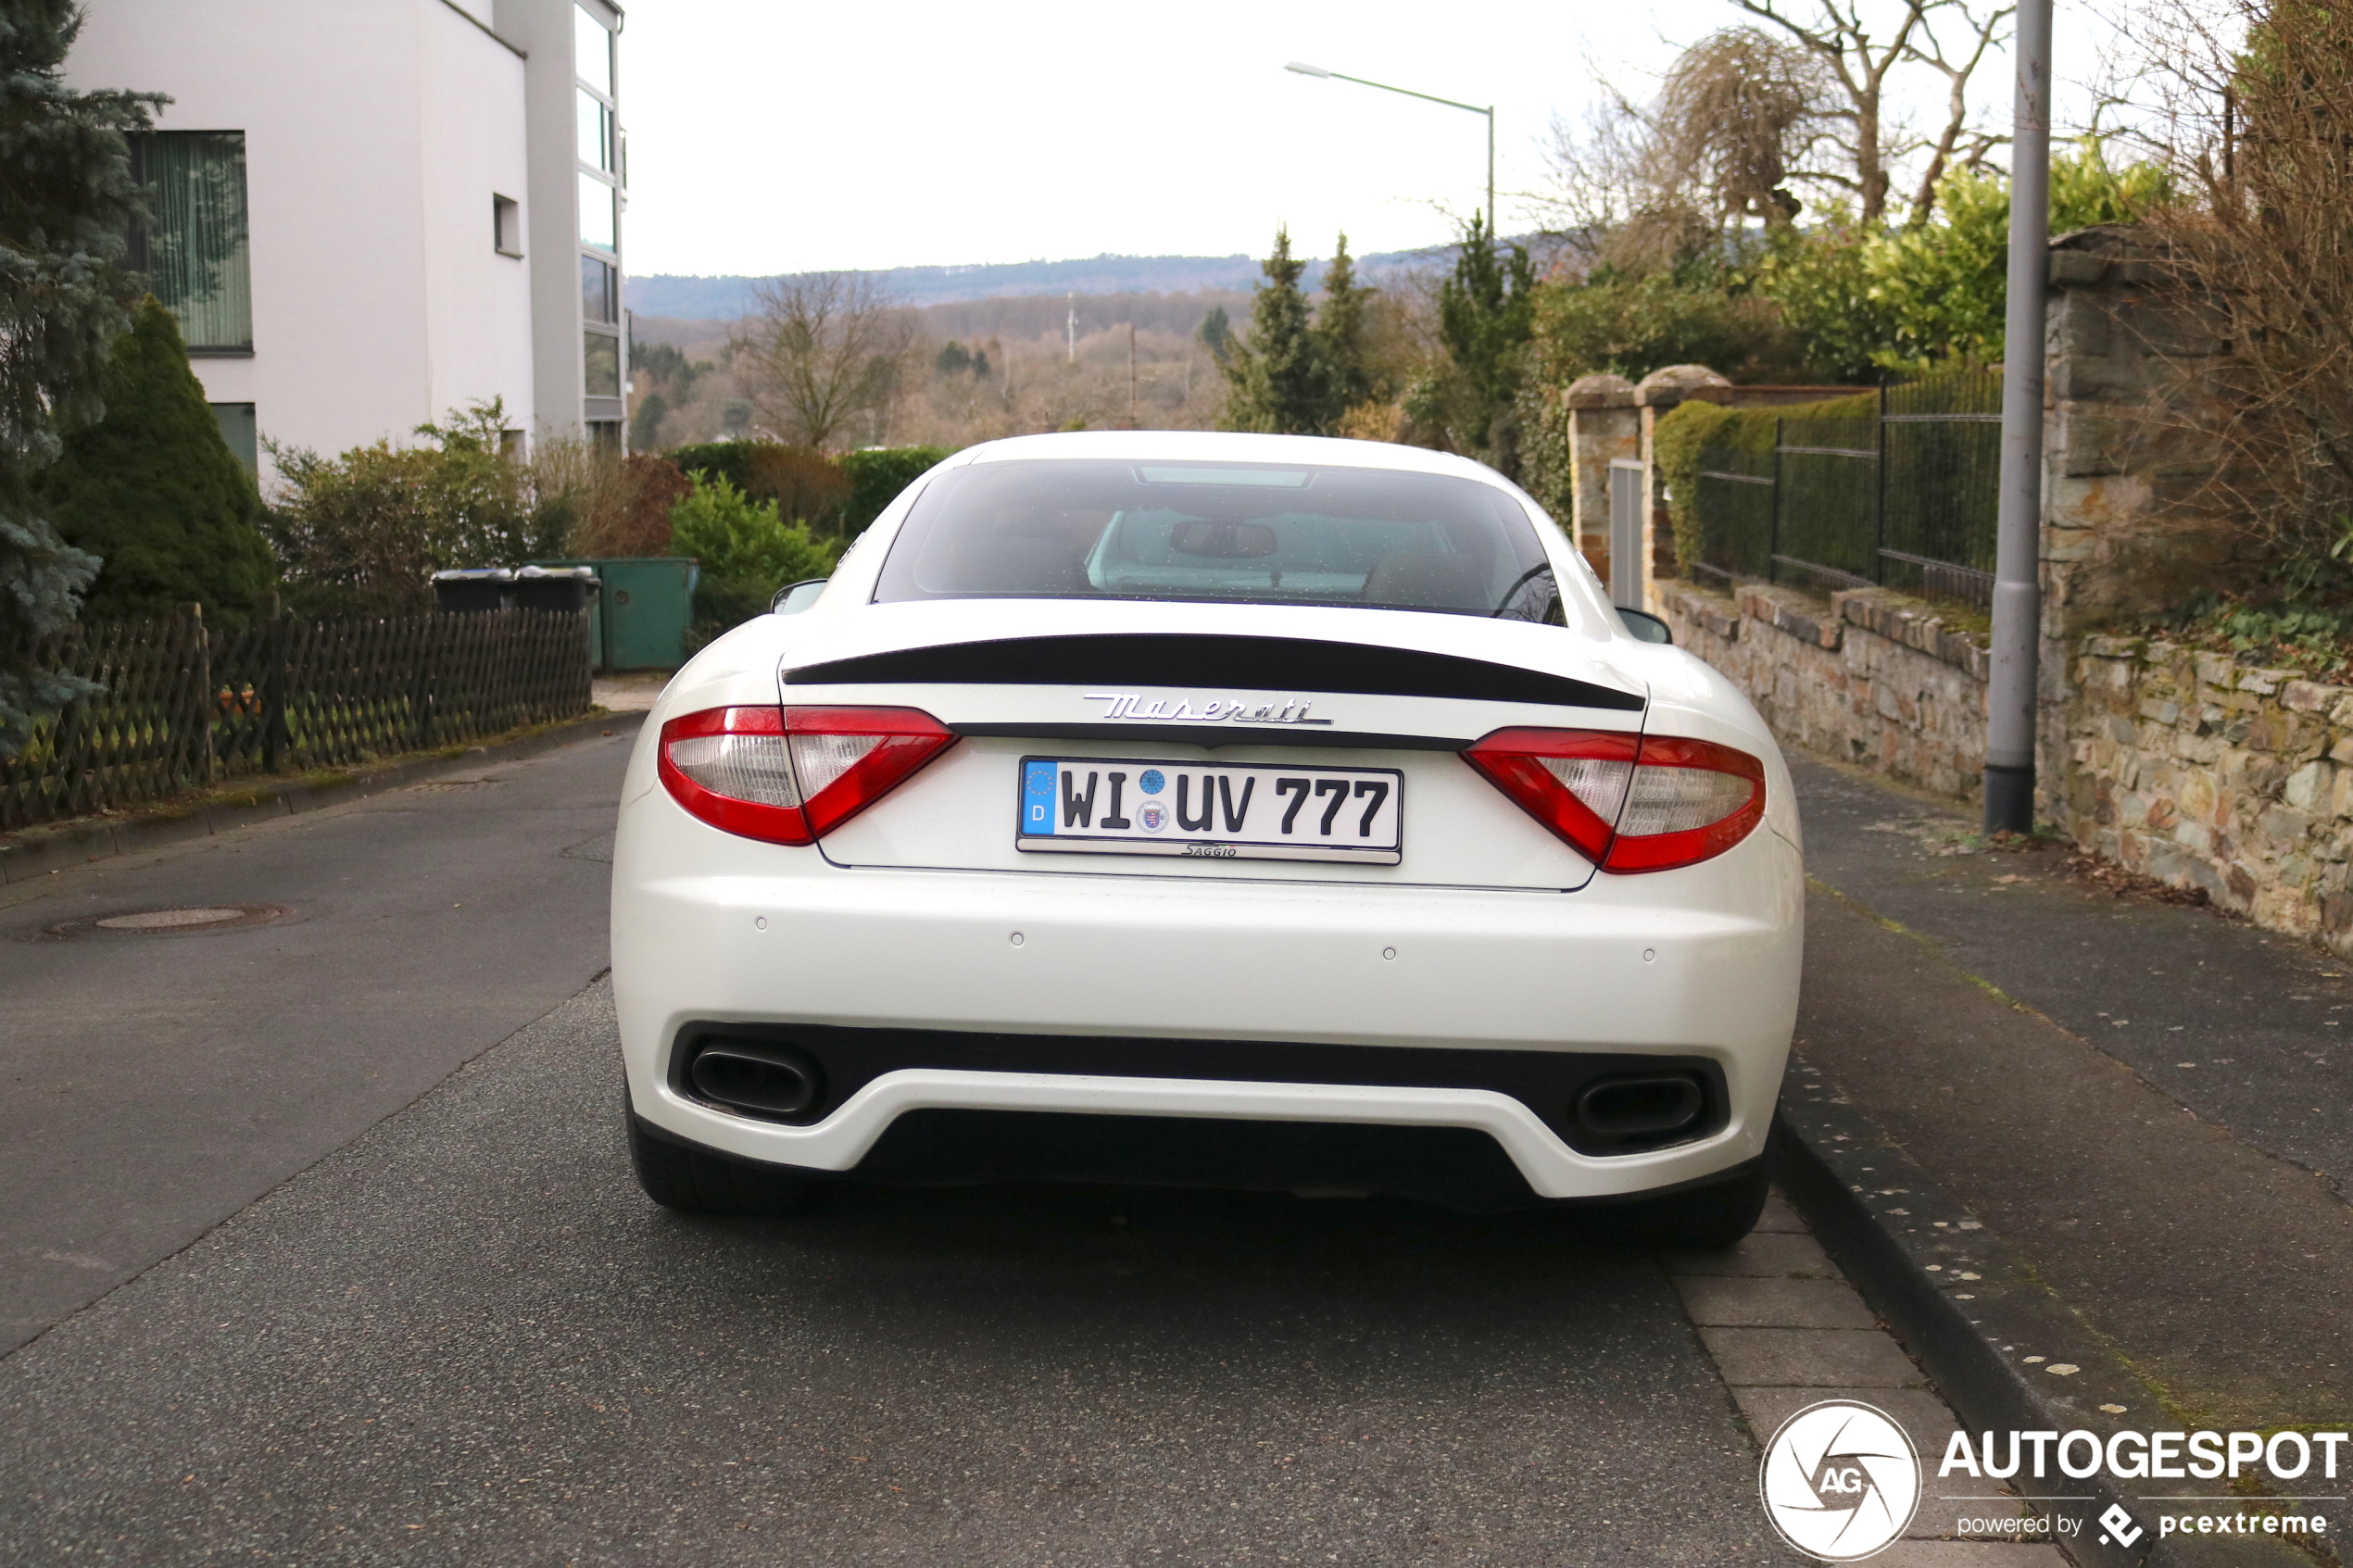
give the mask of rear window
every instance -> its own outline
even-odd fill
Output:
[[[919,496],[883,568],[875,596],[881,602],[958,597],[1054,597],[1353,606],[1458,613],[1560,623],[1564,616],[1546,557],[1527,511],[1503,491],[1466,478],[1351,468],[1074,459],[975,463],[937,475]]]

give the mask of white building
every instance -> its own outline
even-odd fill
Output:
[[[512,442],[545,433],[621,441],[623,417],[620,225],[624,175],[616,90],[621,7],[602,0],[94,0],[67,68],[76,86],[160,91],[172,98],[133,149],[156,217],[132,255],[180,320],[195,369],[233,445],[251,461],[258,435],[328,454],[410,431],[475,401],[502,398]]]

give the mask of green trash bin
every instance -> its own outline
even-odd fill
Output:
[[[689,558],[628,558],[546,560],[531,563],[547,568],[585,567],[594,570],[601,587],[591,602],[591,639],[602,671],[675,670],[686,661],[686,640],[693,620],[693,595],[700,575],[698,562]]]

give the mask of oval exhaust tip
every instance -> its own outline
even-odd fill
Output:
[[[706,1045],[691,1060],[687,1076],[698,1093],[718,1105],[772,1115],[792,1115],[808,1110],[818,1098],[820,1084],[815,1064],[791,1049],[757,1042],[718,1040]]]
[[[1705,1096],[1696,1077],[1684,1073],[1605,1079],[1587,1086],[1578,1097],[1574,1110],[1579,1122],[1593,1131],[1616,1136],[1653,1136],[1680,1131],[1696,1123],[1705,1112]]]

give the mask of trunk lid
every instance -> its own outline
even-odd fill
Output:
[[[794,638],[779,673],[786,704],[905,707],[928,712],[963,737],[955,747],[821,842],[827,859],[845,867],[957,869],[1034,874],[1113,875],[1570,890],[1591,879],[1592,864],[1532,820],[1454,754],[1479,736],[1514,724],[1640,731],[1644,685],[1611,661],[1609,646],[1557,627],[1443,614],[1303,607],[995,601],[866,606]]]

